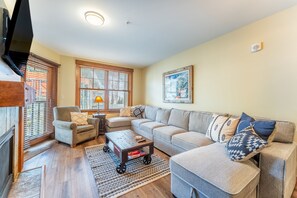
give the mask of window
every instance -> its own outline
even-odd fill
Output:
[[[76,105],[80,106],[81,110],[93,111],[97,111],[98,107],[98,104],[93,102],[96,96],[100,96],[104,99],[104,103],[99,103],[100,110],[109,111],[115,111],[127,106],[131,105],[132,97],[132,79],[133,69],[124,68],[100,64],[81,61],[76,61],[77,69],[76,101]]]

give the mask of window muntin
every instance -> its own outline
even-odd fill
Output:
[[[95,97],[99,95],[103,98],[104,102],[99,104],[100,110],[113,111],[131,105],[131,100],[132,90],[131,92],[132,77],[131,79],[132,72],[122,71],[118,71],[113,68],[100,68],[90,66],[78,65],[79,74],[79,86],[78,90],[79,94],[79,103],[81,110],[98,110],[98,103],[94,103]]]

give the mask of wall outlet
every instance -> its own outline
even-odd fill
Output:
[[[258,42],[260,43],[255,43],[251,45],[251,52],[254,53],[259,51],[263,49],[263,42]]]

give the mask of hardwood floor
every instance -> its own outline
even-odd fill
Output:
[[[84,147],[104,143],[104,139],[102,135],[98,139],[79,144],[76,148],[71,148],[67,145],[62,143],[56,144],[50,149],[40,154],[25,162],[24,166],[24,170],[30,169],[39,166],[46,165],[46,178],[45,197],[52,198],[52,197],[59,198],[79,198],[83,197],[87,198],[98,197],[97,189],[95,183],[90,167],[84,153]],[[172,198],[173,196],[170,191],[170,175],[130,192],[120,197],[123,198],[142,198],[146,197],[167,198]],[[156,149],[154,153],[165,159],[169,160],[169,156]],[[293,193],[291,198],[297,198],[297,184]]]
[[[52,198],[52,197],[59,198],[79,198],[83,197],[87,198],[98,197],[97,188],[89,165],[84,153],[84,147],[104,143],[104,139],[102,135],[98,139],[79,144],[76,148],[71,148],[67,145],[62,143],[56,144],[50,149],[40,154],[25,162],[24,166],[24,170],[44,165],[46,165],[46,178],[45,197]],[[170,175],[169,175],[156,181],[121,196],[123,198],[155,197],[162,198],[174,197],[173,196],[170,191]],[[167,155],[155,149],[155,153],[164,159],[170,159]]]

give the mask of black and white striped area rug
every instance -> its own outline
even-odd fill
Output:
[[[98,189],[99,197],[117,197],[142,186],[152,182],[165,176],[171,173],[170,172],[168,161],[163,159],[156,155],[152,155],[152,162],[148,165],[144,165],[141,158],[129,161],[126,165],[127,165],[127,171],[123,174],[118,174],[115,167],[119,164],[119,160],[115,154],[111,152],[106,153],[102,151],[104,144],[87,147],[85,148],[86,154],[94,176],[96,184]]]

